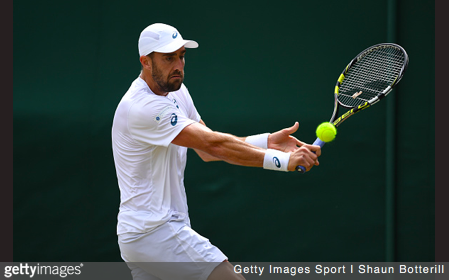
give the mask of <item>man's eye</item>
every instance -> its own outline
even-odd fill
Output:
[[[172,61],[173,58],[171,57],[167,57],[166,60],[168,61]]]

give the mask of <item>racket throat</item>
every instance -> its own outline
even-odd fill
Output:
[[[373,105],[375,104],[385,97],[391,92],[392,88],[393,87],[389,86],[387,88],[380,93],[375,97],[367,101],[371,105]]]
[[[375,100],[372,102],[371,101],[365,102],[365,103],[353,108],[342,115],[335,120],[331,120],[331,124],[332,122],[336,128],[337,127],[345,120],[356,113],[367,108],[376,103],[380,100],[378,97],[376,97],[371,100]]]

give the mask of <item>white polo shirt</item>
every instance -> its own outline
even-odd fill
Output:
[[[117,234],[128,233],[140,233],[149,232],[170,219],[174,215],[189,222],[187,201],[184,185],[184,176],[187,148],[171,144],[172,140],[188,125],[201,119],[194,105],[187,88],[183,84],[178,91],[171,92],[166,96],[160,96],[153,93],[144,80],[138,77],[132,84],[120,102],[115,113],[112,130],[112,146],[121,199],[118,217]]]

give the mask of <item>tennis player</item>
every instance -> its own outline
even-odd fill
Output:
[[[118,241],[122,257],[131,270],[134,280],[179,279],[245,279],[242,275],[235,273],[225,254],[219,249],[191,228],[184,183],[184,173],[186,162],[187,148],[193,148],[204,161],[222,160],[235,165],[257,167],[280,171],[294,171],[296,166],[303,165],[307,171],[318,164],[318,157],[321,153],[320,147],[306,144],[291,136],[300,127],[297,122],[293,126],[271,134],[267,133],[240,138],[226,133],[215,132],[207,127],[196,109],[187,88],[183,83],[186,48],[198,48],[198,43],[191,40],[184,40],[177,29],[165,24],[157,23],[149,26],[142,31],[139,38],[138,46],[142,70],[139,76],[133,82],[116,109],[112,129],[112,143],[115,165],[121,196],[117,227]]]

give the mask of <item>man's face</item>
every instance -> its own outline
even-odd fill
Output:
[[[158,53],[156,52],[150,55],[152,62],[152,77],[154,81],[158,87],[160,91],[165,92],[171,92],[180,89],[182,83],[184,78],[184,69],[185,61],[184,57],[186,52],[185,47],[183,47],[178,50],[172,53]]]

